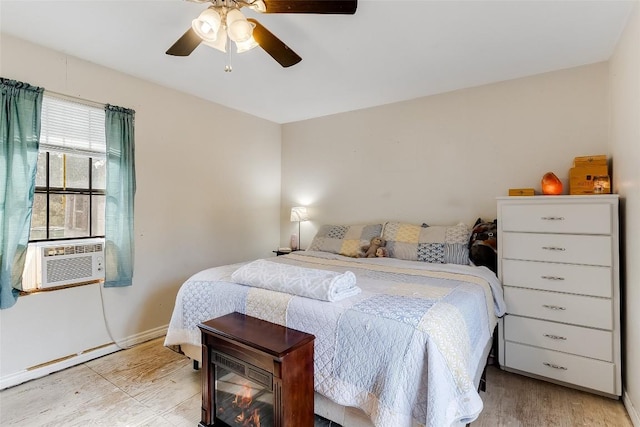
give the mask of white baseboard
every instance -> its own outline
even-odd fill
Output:
[[[116,344],[112,343],[104,347],[101,347],[93,351],[78,354],[64,360],[33,369],[26,369],[22,371],[16,372],[0,378],[0,390],[18,385],[31,380],[43,377],[50,374],[97,358],[121,350]]]
[[[40,378],[55,372],[110,354],[159,337],[165,336],[167,331],[168,325],[160,327],[127,337],[115,343],[110,343],[104,346],[91,350],[73,355],[60,361],[47,364],[43,364],[36,368],[32,369],[28,369],[10,374],[0,378],[0,390],[15,386],[34,379]]]
[[[118,346],[122,348],[128,348],[144,342],[164,336],[165,336],[168,329],[168,325],[164,325],[147,331],[124,338],[121,340],[117,341]]]
[[[623,393],[623,402],[625,407],[634,427],[640,427],[640,415],[634,406],[625,389]]]

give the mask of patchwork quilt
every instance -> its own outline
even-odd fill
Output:
[[[166,347],[184,344],[201,345],[198,323],[235,311],[315,335],[314,366],[314,386],[316,391],[338,404],[360,408],[369,416],[375,426],[449,426],[474,421],[482,409],[482,402],[474,384],[474,376],[479,366],[484,365],[483,352],[499,317],[506,311],[501,286],[495,275],[488,268],[448,264],[431,264],[387,258],[354,259],[324,252],[305,251],[284,256],[269,258],[268,262],[341,273],[352,272],[362,292],[339,301],[329,302],[288,293],[234,283],[232,276],[243,264],[218,267],[199,272],[185,282],[179,291],[165,342]]]

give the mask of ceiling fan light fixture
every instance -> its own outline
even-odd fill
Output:
[[[177,56],[189,56],[201,43],[228,54],[229,61],[226,67],[226,72],[231,70],[230,60],[232,51],[231,41],[235,42],[238,54],[259,46],[284,68],[289,67],[300,62],[302,58],[254,18],[246,18],[241,10],[245,7],[255,12],[274,14],[302,13],[307,14],[355,14],[357,6],[357,0],[189,0],[198,3],[209,3],[208,9],[201,12],[199,16],[191,22],[191,27],[166,51],[166,55]]]
[[[201,39],[206,42],[213,42],[217,40],[221,21],[220,14],[212,8],[210,8],[203,11],[197,18],[192,21],[192,28]]]
[[[251,37],[253,32],[254,24],[248,22],[245,16],[237,9],[233,9],[228,11],[226,19],[228,35],[230,39],[237,43],[240,42],[247,42]]]

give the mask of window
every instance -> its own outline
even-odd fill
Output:
[[[105,139],[105,113],[103,108],[95,107],[44,93],[43,97],[40,144],[37,164],[36,183],[30,233],[30,241],[35,241],[95,237],[104,237],[105,231],[106,144]]]

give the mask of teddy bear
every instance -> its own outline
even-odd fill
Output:
[[[361,247],[363,254],[359,254],[359,257],[370,258],[376,258],[376,252],[378,248],[386,246],[386,242],[382,237],[376,236],[371,239],[369,244]]]
[[[386,247],[379,247],[376,251],[376,257],[388,257],[388,252]]]

